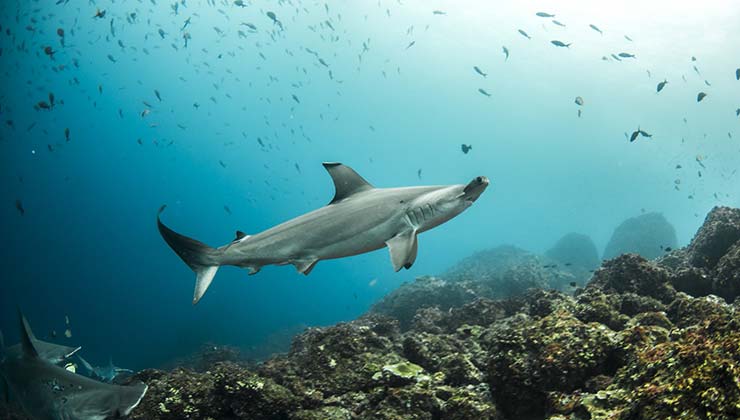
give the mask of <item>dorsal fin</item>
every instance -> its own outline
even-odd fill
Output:
[[[335,186],[335,196],[329,204],[338,202],[354,194],[374,188],[374,187],[358,174],[351,168],[338,162],[325,162],[323,165],[331,176]]]
[[[19,310],[19,314],[21,330],[21,342],[24,355],[26,356],[35,358],[38,357],[38,353],[33,343],[35,340],[33,333],[24,315]]]
[[[239,230],[236,231],[235,241],[241,240],[243,238],[249,235]]]

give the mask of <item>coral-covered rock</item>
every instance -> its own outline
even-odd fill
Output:
[[[234,418],[273,419],[286,418],[299,407],[299,399],[288,390],[267,378],[260,377],[239,365],[228,363],[216,363],[211,371],[200,373],[179,369],[169,372],[154,371],[150,370],[137,374],[134,379],[144,380],[148,385],[149,390],[140,404],[132,413],[130,419],[164,420],[175,419]]]
[[[714,207],[707,216],[702,226],[692,240],[688,247],[689,260],[693,266],[700,267],[713,268],[718,262],[736,242],[740,241],[740,209],[725,207]]]
[[[616,258],[606,261],[600,269],[596,271],[591,281],[587,287],[594,287],[599,288],[608,293],[624,293],[628,292],[655,298],[664,303],[669,303],[675,295],[675,289],[669,284],[669,272],[635,254],[624,254]]]
[[[588,378],[609,372],[614,368],[610,365],[615,349],[615,333],[601,324],[585,324],[568,312],[558,311],[540,319],[525,317],[512,317],[511,321],[495,326],[485,338],[489,346],[490,359],[487,373],[495,400],[508,417],[515,418],[543,416],[547,393],[551,391],[569,392],[584,385]]]
[[[375,374],[382,371],[383,366],[402,361],[401,357],[395,352],[394,341],[398,339],[398,328],[397,321],[383,316],[373,315],[354,321],[325,328],[311,328],[297,336],[289,353],[285,356],[277,357],[264,363],[259,369],[260,373],[290,388],[294,393],[301,394],[312,389],[322,393],[325,397],[370,388],[376,385]]]
[[[740,239],[720,258],[716,266],[713,285],[713,289],[716,294],[724,298],[728,301],[732,301],[740,295]]]
[[[448,281],[435,277],[419,277],[412,283],[405,283],[372,306],[371,312],[389,316],[398,320],[402,329],[407,330],[410,326],[414,316],[419,309],[429,307],[437,307],[444,312],[453,307],[458,307],[475,299],[475,293],[462,284]]]
[[[654,259],[664,254],[666,248],[677,248],[677,240],[674,227],[659,213],[647,213],[642,215],[625,220],[615,230],[603,253],[603,258],[610,259],[626,253],[634,253],[648,259]]]

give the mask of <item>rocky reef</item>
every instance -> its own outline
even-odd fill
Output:
[[[625,220],[615,230],[603,253],[603,257],[607,259],[612,258],[624,253],[635,253],[649,259],[656,258],[663,255],[666,249],[674,249],[678,245],[674,227],[659,213],[647,213]]]
[[[399,289],[358,320],[328,327],[307,329],[295,337],[289,352],[252,366],[234,361],[230,350],[206,357],[195,358],[201,368],[205,360],[215,361],[205,369],[146,370],[134,376],[150,385],[149,392],[130,417],[134,419],[287,419],[295,420],[384,419],[525,419],[570,420],[600,419],[621,420],[682,418],[691,419],[740,419],[740,299],[740,209],[714,208],[689,245],[652,262],[636,254],[624,254],[604,262],[587,283],[568,292],[554,289],[526,261],[537,257],[512,249],[488,255],[489,263],[468,259],[442,278],[426,277]],[[505,252],[533,270],[527,282],[525,270],[516,271],[526,286],[534,286],[507,298],[491,300],[493,271],[488,271]],[[514,267],[507,263],[498,266],[505,271]]]

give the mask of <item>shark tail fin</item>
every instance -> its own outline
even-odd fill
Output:
[[[161,235],[170,247],[196,274],[196,281],[193,299],[193,304],[197,303],[205,293],[212,281],[220,265],[221,256],[223,252],[218,249],[209,246],[203,243],[175,232],[162,223],[159,216],[166,206],[162,206],[157,217],[158,228]]]
[[[148,389],[148,386],[142,382],[132,385],[119,387],[120,390],[119,395],[119,405],[117,411],[117,415],[120,417],[128,416],[131,412],[141,401],[145,395]]]

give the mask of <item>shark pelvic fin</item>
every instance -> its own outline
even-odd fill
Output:
[[[291,262],[295,267],[298,272],[306,275],[310,274],[310,273],[315,266],[319,259],[308,259],[296,260]]]
[[[403,268],[409,269],[415,261],[417,255],[418,243],[416,231],[414,228],[400,233],[385,242],[390,251],[391,261],[396,272]]]
[[[333,180],[335,188],[335,196],[329,204],[333,204],[349,197],[354,194],[375,188],[351,168],[340,163],[334,162],[325,162],[323,165]]]
[[[21,343],[24,356],[28,357],[37,358],[38,356],[38,352],[34,345],[35,338],[28,322],[23,314],[19,310],[19,314],[21,330]]]

